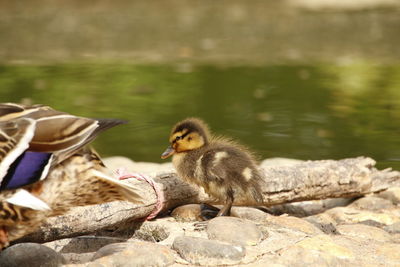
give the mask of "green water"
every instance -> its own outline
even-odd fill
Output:
[[[91,117],[113,117],[130,120],[129,124],[111,130],[101,135],[95,142],[95,146],[103,156],[122,155],[137,161],[161,162],[160,155],[167,145],[167,140],[170,129],[177,121],[189,116],[202,117],[214,132],[236,138],[257,152],[261,158],[276,157],[285,157],[305,159],[337,159],[364,155],[377,159],[379,168],[388,167],[400,168],[400,65],[376,65],[363,63],[347,65],[274,66],[239,66],[231,67],[204,65],[195,66],[184,63],[160,65],[105,64],[67,64],[43,66],[30,66],[6,65],[0,66],[0,102],[21,102],[42,103],[73,114]]]

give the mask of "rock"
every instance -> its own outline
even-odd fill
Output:
[[[166,239],[167,239],[170,233],[168,228],[161,223],[155,221],[153,222],[145,222],[135,231],[133,236],[131,237],[138,239],[155,243],[157,243]]]
[[[267,267],[265,266],[272,267],[286,267],[290,265],[280,264],[276,262],[278,261],[277,258],[279,257],[275,256],[267,255],[268,256],[264,256],[262,259],[258,259],[250,265],[244,265],[247,267],[247,266],[256,267]]]
[[[359,223],[364,225],[380,228],[384,229],[382,228],[386,227],[386,225],[373,220],[364,220],[366,221],[360,221]]]
[[[189,204],[181,206],[180,206],[176,208],[172,211],[171,216],[175,218],[178,221],[187,222],[200,221],[202,220],[200,216],[201,214],[201,206],[198,204]]]
[[[335,198],[331,199],[317,200],[308,201],[304,201],[279,205],[272,206],[267,208],[269,212],[275,215],[287,214],[298,217],[302,217],[314,215],[335,207],[343,206],[347,206],[348,204],[352,202],[352,199],[346,198]]]
[[[395,223],[391,225],[387,226],[383,228],[384,230],[390,233],[399,233],[400,235],[400,222],[396,222],[398,223]]]
[[[249,220],[256,222],[263,222],[269,218],[270,216],[269,214],[259,209],[250,207],[232,207],[231,212],[231,216]]]
[[[303,218],[304,219],[319,228],[323,233],[328,234],[339,234],[335,226],[336,225],[336,221],[332,219],[332,217],[325,213],[321,213],[323,214],[319,214]]]
[[[309,236],[305,233],[287,228],[268,227],[268,238],[262,241],[258,246],[254,247],[246,247],[247,251],[247,256],[251,251],[252,248],[258,250],[264,254],[268,253],[271,254],[275,254],[287,248],[292,246]]]
[[[400,244],[396,244],[391,243],[387,244],[384,244],[381,246],[376,250],[377,254],[382,256],[389,260],[396,261],[398,267],[400,264]]]
[[[0,253],[0,266],[15,267],[53,267],[59,266],[65,263],[63,256],[59,253],[43,245],[38,244],[34,243],[21,243],[9,247]]]
[[[106,237],[100,236],[83,236],[79,237],[62,239],[50,242],[45,243],[44,245],[58,252],[63,253],[84,253],[95,252],[101,248],[109,244],[114,243],[121,242],[123,238],[115,238],[104,236]]]
[[[168,266],[174,263],[174,254],[172,250],[165,246],[148,242],[140,241],[135,242],[117,243],[108,245],[100,249],[93,257],[93,262],[86,266],[118,266],[122,267],[135,266]]]
[[[215,218],[209,221],[207,227],[207,234],[209,239],[221,241],[236,245],[248,246],[252,246],[256,245],[262,240],[263,234],[256,224],[248,220],[232,217],[226,217],[224,216]]]
[[[61,255],[64,257],[66,264],[86,264],[91,261],[95,252],[92,252],[88,253],[62,253]]]
[[[384,191],[377,194],[378,197],[386,199],[391,201],[394,205],[400,204],[400,187],[392,187]]]
[[[126,157],[118,156],[113,156],[115,157],[110,157],[102,159],[104,163],[110,170],[114,171],[120,168],[123,168],[130,172],[136,173],[140,173],[152,176],[156,176],[156,175],[161,173],[174,171],[174,168],[171,162],[163,163],[157,164],[159,163],[141,162],[135,162],[130,159]]]
[[[176,238],[173,244],[172,248],[177,251],[182,258],[189,262],[193,264],[201,264],[210,266],[214,265],[223,264],[238,264],[245,255],[246,251],[244,247],[240,246],[234,246],[215,241],[196,237],[182,236]]]
[[[297,243],[295,246],[300,247],[306,249],[319,251],[324,252],[332,256],[333,256],[344,259],[348,258],[352,258],[354,256],[352,251],[345,247],[339,245],[335,243],[334,242],[330,236],[326,235],[316,235],[316,236],[309,238],[307,238]]]
[[[122,243],[115,243],[107,245],[101,248],[93,255],[92,260],[94,261],[100,258],[112,255],[118,253],[128,248],[129,243],[125,243],[121,242]]]
[[[352,207],[363,210],[378,211],[380,211],[384,209],[389,209],[394,207],[393,203],[389,200],[373,196],[366,196],[368,197],[363,197],[356,200],[347,207]]]
[[[351,262],[354,263],[350,266],[397,266],[399,262],[395,263],[390,257],[385,256],[384,248],[381,253],[378,253],[378,250],[387,244],[392,244],[390,243],[384,243],[375,240],[351,236],[343,235],[336,235],[331,238],[336,245],[342,246],[348,249],[353,253],[354,257]],[[394,247],[388,247],[386,253],[390,255],[390,248]]]
[[[349,266],[349,260],[339,257],[328,252],[315,249],[310,249],[302,247],[296,246],[292,246],[280,252],[279,258],[275,258],[276,262],[285,266],[303,267],[304,266]],[[263,266],[269,266],[267,263]]]
[[[80,263],[84,263],[89,262],[92,258],[95,252],[104,246],[112,243],[121,242],[122,238],[117,238],[97,236],[81,236],[81,237],[62,239],[46,243],[44,245],[62,254],[66,262],[75,264]]]
[[[289,216],[270,216],[265,223],[270,224],[272,224],[278,226],[292,229],[303,232],[309,234],[321,234],[322,232],[321,230],[306,220],[295,217]]]
[[[186,231],[193,231],[195,226],[191,223],[187,223],[177,222],[174,218],[170,217],[165,217],[163,218],[157,218],[156,220],[148,221],[143,222],[140,227],[135,230],[134,233],[129,240],[138,241],[134,239],[140,239],[146,241],[156,242],[163,245],[170,247],[174,241],[176,237],[184,235]],[[205,232],[201,235],[205,236]]]
[[[338,207],[326,211],[325,213],[327,214],[335,220],[337,224],[348,224],[359,223],[365,221],[371,220],[386,225],[390,225],[396,222],[400,221],[400,218],[396,214],[388,213],[381,213],[369,211],[364,210],[364,211],[349,207]]]
[[[353,224],[349,225],[341,225],[337,226],[337,229],[340,234],[350,236],[363,238],[368,239],[370,239],[382,242],[386,242],[391,241],[391,237],[388,233],[381,229],[374,227],[366,225],[360,224]]]

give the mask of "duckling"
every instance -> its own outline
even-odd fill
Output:
[[[90,142],[101,132],[114,126],[125,123],[125,121],[110,119],[92,119],[74,116],[42,105],[26,106],[10,103],[0,104],[0,248],[7,246],[9,242],[32,232],[48,217],[63,214],[73,207],[95,204],[119,200],[128,200],[135,203],[141,203],[142,199],[139,194],[139,189],[130,183],[113,178],[94,150],[84,147]]]
[[[208,126],[201,120],[197,118],[188,118],[174,125],[169,138],[170,145],[160,157],[164,159],[173,156],[172,160],[178,175],[187,182],[204,188],[205,192],[211,196],[224,202],[223,208],[219,210],[217,216],[229,216],[232,205],[236,197],[241,196],[252,199],[262,204],[263,200],[261,189],[262,176],[257,167],[256,161],[252,153],[242,146],[230,140],[220,137],[211,136]]]

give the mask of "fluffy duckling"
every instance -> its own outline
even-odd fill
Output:
[[[215,137],[210,134],[208,127],[202,120],[195,118],[188,118],[176,124],[172,129],[169,140],[170,145],[162,155],[163,159],[173,156],[173,163],[179,176],[189,183],[195,184],[204,188],[206,193],[225,203],[222,209],[218,212],[217,216],[229,216],[232,205],[236,197],[240,195],[254,200],[261,203],[263,200],[261,189],[262,176],[257,168],[257,165],[252,153],[245,148],[229,140],[219,137]]]
[[[111,119],[98,120],[74,116],[42,105],[26,106],[10,103],[0,104],[0,248],[7,246],[8,242],[19,238],[35,230],[47,217],[63,214],[72,207],[102,203],[117,200],[127,200],[137,203],[141,203],[141,198],[136,187],[128,182],[116,180],[110,175],[98,156],[93,150],[83,147],[94,139],[98,133],[117,125],[124,123],[124,121]]]

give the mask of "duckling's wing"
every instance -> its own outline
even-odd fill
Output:
[[[261,183],[262,179],[251,158],[245,153],[233,147],[219,147],[205,153],[202,158],[202,166],[208,180],[227,185],[231,185],[231,188],[240,188],[245,192],[249,192],[251,197],[260,202],[262,201],[262,195],[260,183]]]

